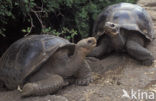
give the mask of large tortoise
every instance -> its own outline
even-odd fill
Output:
[[[145,45],[151,41],[153,40],[154,29],[153,27],[152,20],[148,13],[141,7],[135,4],[125,3],[118,3],[120,4],[115,4],[110,6],[100,13],[95,22],[92,36],[96,37],[97,41],[97,47],[88,55],[91,56],[98,57],[100,58],[106,54],[107,54],[113,51],[120,52],[126,52],[134,58],[140,61],[145,65],[150,65],[153,63],[154,57],[153,57],[151,52],[145,48]]]
[[[11,45],[3,55],[0,62],[0,80],[9,90],[15,89],[19,86],[23,88],[22,91],[22,96],[27,97],[25,96],[40,95],[45,95],[51,93],[53,93],[60,88],[69,84],[70,79],[74,79],[76,84],[81,85],[88,85],[92,80],[90,67],[89,66],[85,60],[86,55],[96,46],[96,40],[94,37],[90,37],[86,39],[81,40],[76,44],[71,43],[68,41],[62,38],[51,35],[30,35],[30,36],[22,38]]]

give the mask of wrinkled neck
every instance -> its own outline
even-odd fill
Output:
[[[123,36],[119,33],[118,34],[112,37],[111,38],[112,43],[113,47],[117,50],[119,50],[123,48],[125,44],[125,40]]]
[[[124,44],[124,40],[123,36],[119,33],[118,34],[112,37],[111,36],[112,41],[117,42],[115,43],[119,42],[123,44]]]
[[[87,54],[87,50],[86,50],[83,48],[77,45],[75,49],[75,51],[71,59],[74,60],[81,60],[85,59],[85,58]]]

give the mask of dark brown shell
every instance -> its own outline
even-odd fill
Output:
[[[100,13],[95,24],[93,32],[93,36],[97,36],[96,35],[100,28],[98,27],[103,26],[104,26],[105,22],[112,22],[118,24],[123,28],[127,29],[128,30],[133,30],[138,31],[142,34],[149,40],[151,41],[153,38],[154,30],[152,20],[150,16],[145,10],[145,9],[135,4],[125,3],[118,3],[120,4],[115,4],[111,6],[110,6],[104,10],[104,11]]]
[[[31,74],[32,73],[39,69],[40,65],[46,61],[53,53],[57,51],[57,49],[60,49],[60,47],[71,44],[70,42],[62,38],[50,35],[30,35],[32,36],[25,37],[17,41],[11,45],[3,55],[0,62],[0,79],[5,82],[16,82],[17,84],[21,84],[25,78]]]

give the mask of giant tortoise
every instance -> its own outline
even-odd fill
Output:
[[[70,43],[70,42],[62,38],[56,36],[50,35],[31,35],[26,37],[25,37],[13,43],[7,50],[3,55],[0,62],[0,79],[1,83],[3,83],[6,88],[10,90],[17,89],[15,88],[20,87],[22,89],[22,93],[21,93],[23,97],[40,95],[44,95],[48,94],[53,93],[58,90],[58,89],[67,85],[74,80],[75,83],[79,85],[88,85],[92,80],[90,67],[89,66],[85,60],[86,55],[96,46],[96,40],[94,37],[90,37],[85,39],[80,40],[77,44]]]
[[[95,22],[93,30],[92,36],[96,37],[97,41],[97,47],[88,55],[91,56],[100,58],[113,51],[120,52],[125,52],[137,60],[138,60],[145,65],[151,65],[153,62],[154,58],[149,50],[145,48],[146,45],[153,40],[153,38],[154,30],[152,20],[150,16],[145,10],[145,9],[135,4],[125,3],[118,3],[120,4],[115,4],[107,7],[105,10],[100,13]]]

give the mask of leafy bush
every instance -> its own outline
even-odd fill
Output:
[[[39,33],[37,34],[43,33],[47,33],[57,35],[68,39],[73,42],[75,37],[78,36],[81,38],[87,37],[91,32],[93,24],[93,22],[98,14],[107,6],[115,3],[122,2],[127,2],[134,3],[137,1],[135,0],[0,0],[0,34],[4,36],[5,36],[6,30],[11,30],[5,26],[11,23],[9,22],[19,20],[19,15],[23,25],[20,29],[19,33],[23,33],[23,35],[27,35],[33,33]]]

